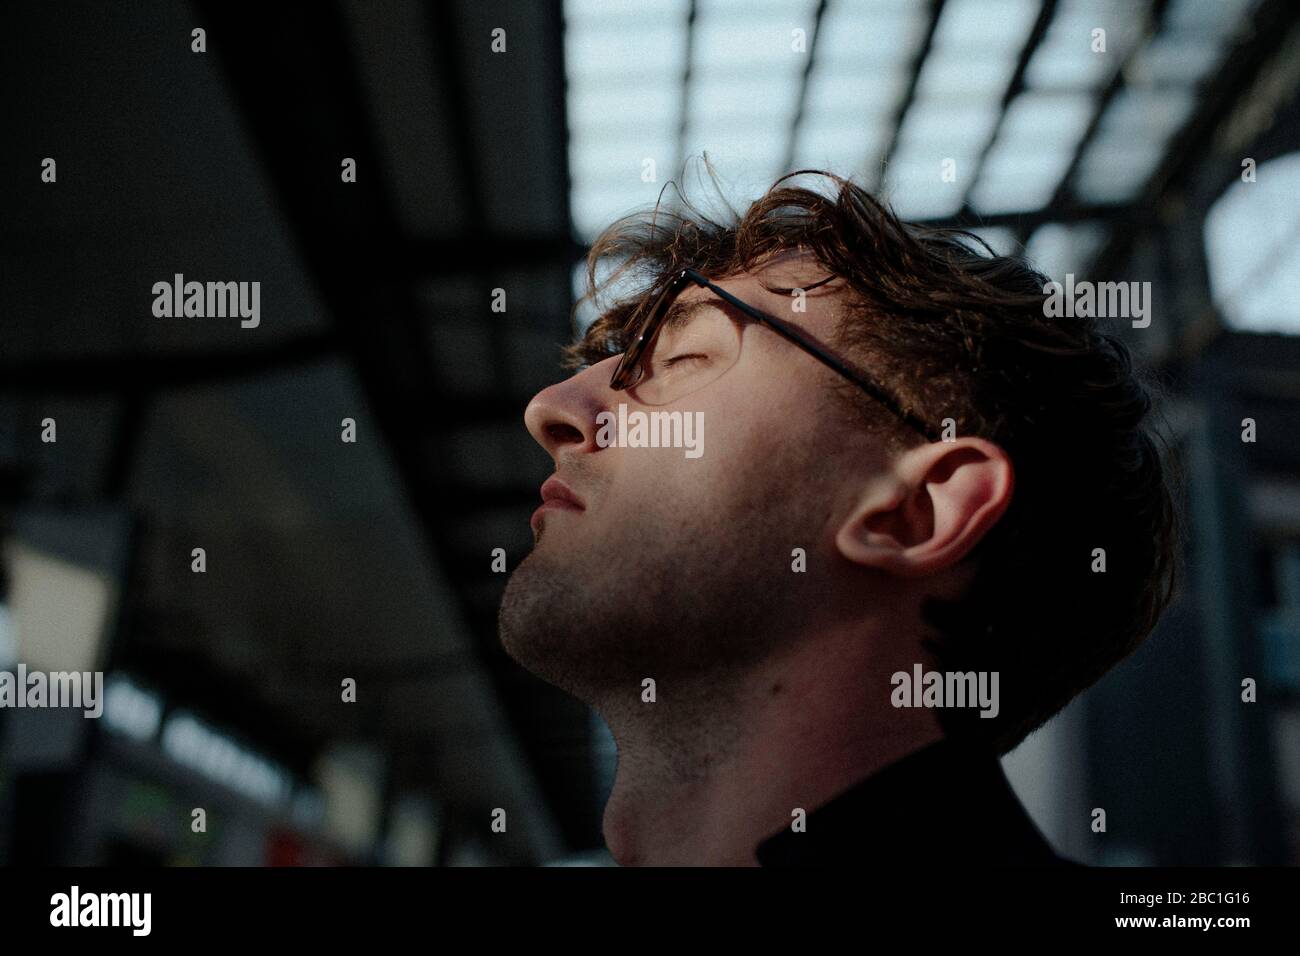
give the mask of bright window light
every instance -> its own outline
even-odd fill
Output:
[[[574,135],[570,141],[570,170],[575,186],[591,183],[604,183],[629,179],[641,180],[647,169],[646,159],[655,161],[652,171],[658,179],[675,168],[676,132],[674,128],[662,126],[640,130],[630,128],[618,135]]]
[[[999,135],[1000,140],[1023,143],[1025,149],[1037,149],[1047,146],[1074,146],[1079,142],[1092,118],[1094,110],[1093,96],[1085,93],[1053,93],[1028,90],[1016,97],[1008,107]]]
[[[1205,224],[1205,243],[1213,299],[1228,326],[1243,332],[1300,334],[1300,216],[1294,198],[1300,190],[1300,153],[1295,153],[1258,165],[1255,182],[1236,181],[1211,207]]]
[[[1068,273],[1082,279],[1105,240],[1107,233],[1105,228],[1096,223],[1079,223],[1067,225],[1058,223],[1051,223],[1040,227],[1032,234],[1026,246],[1026,256],[1032,265],[1047,276],[1059,282],[1064,282]]]
[[[1002,51],[1014,56],[1019,53],[1039,11],[1040,3],[1036,0],[948,0],[935,31],[934,44],[936,48],[955,47],[985,52]]]
[[[568,92],[568,119],[570,132],[578,134],[631,127],[639,129],[647,127],[664,128],[674,127],[678,124],[681,105],[680,82],[612,86],[596,83],[587,83],[571,86]]]
[[[625,24],[615,23],[597,28],[570,28],[565,31],[566,73],[570,83],[585,81],[623,85],[643,81],[645,77],[671,78],[679,83],[685,71],[686,59],[685,30],[687,21],[683,18],[679,21],[666,19],[660,22]]]
[[[829,64],[847,63],[857,67],[882,68],[909,63],[914,57],[925,33],[927,22],[925,7],[921,4],[881,5],[854,3],[832,3],[823,17],[816,42],[817,60]]]
[[[1250,15],[1260,0],[1216,0],[1209,2],[1202,0],[1173,0],[1165,16],[1164,25],[1167,30],[1219,36],[1229,39],[1248,28]]]
[[[1226,52],[1226,47],[1217,36],[1176,36],[1162,31],[1137,54],[1126,76],[1130,85],[1137,87],[1180,86],[1199,83],[1214,71]]]
[[[1088,202],[1101,204],[1125,202],[1135,198],[1155,170],[1164,155],[1164,142],[1143,141],[1117,134],[1100,137],[1090,145],[1081,162],[1074,188],[1080,198]]]
[[[643,183],[636,177],[630,177],[625,181],[620,181],[601,186],[575,186],[571,196],[571,212],[575,227],[580,235],[590,241],[615,219],[637,209],[653,206],[663,188],[664,182]]]
[[[1017,148],[994,147],[987,159],[971,197],[972,206],[979,212],[987,214],[1037,210],[1046,205],[1053,196],[1073,156],[1073,148],[1029,148],[1027,143]]]
[[[1124,59],[1145,34],[1147,3],[1143,0],[1120,0],[1114,3],[1103,0],[1068,0],[1059,6],[1043,41],[1032,56],[1026,70],[1026,83],[1032,88],[1069,89],[1095,89],[1105,84],[1118,70]],[[1093,32],[1097,29],[1105,30],[1105,53],[1093,50]]]
[[[788,132],[797,104],[800,76],[793,71],[785,70],[759,76],[743,73],[710,76],[693,83],[689,92],[688,110],[693,124],[704,130],[713,125],[733,125],[738,117],[752,125],[759,119],[765,124],[781,125],[783,132]]]
[[[795,156],[796,167],[826,169],[860,181],[870,158],[876,156],[886,145],[889,132],[888,124],[829,120],[818,120],[801,125]]]
[[[706,13],[695,20],[692,41],[692,71],[704,76],[715,71],[733,72],[741,68],[783,68],[792,70],[805,64],[813,38],[813,6],[803,0],[774,7],[761,7],[749,10],[738,8],[711,16]],[[803,49],[795,49],[795,30],[803,30]]]
[[[900,149],[885,172],[884,187],[887,198],[901,216],[912,219],[931,219],[951,216],[961,208],[962,201],[971,184],[978,155],[975,151],[962,152],[941,158],[929,150]]]
[[[566,28],[611,22],[625,22],[647,16],[647,6],[644,0],[564,0],[563,12]],[[685,18],[689,5],[689,0],[656,0],[653,11],[653,19],[666,19]]]
[[[990,226],[973,228],[967,230],[984,240],[993,250],[997,255],[1006,256],[1020,254],[1023,250],[1017,242],[1014,230],[1004,227]]]
[[[889,116],[890,120],[905,90],[907,78],[905,71],[889,69],[877,70],[864,70],[861,66],[848,64],[834,65],[823,63],[819,57],[809,78],[805,104],[805,116],[810,118],[837,117],[864,119]]]
[[[919,100],[914,102],[904,118],[899,141],[901,150],[928,151],[936,162],[942,158],[981,150],[991,135],[1001,111],[997,99],[963,108],[942,100]]]
[[[942,98],[955,105],[965,99],[1000,100],[1013,74],[1016,60],[1014,54],[972,56],[968,49],[949,47],[931,51],[923,65],[917,88],[918,96],[936,99]]]

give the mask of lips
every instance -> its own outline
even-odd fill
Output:
[[[542,514],[549,510],[562,510],[580,512],[585,510],[585,505],[579,497],[563,482],[556,476],[552,476],[541,487],[540,492],[542,500],[542,504],[534,513],[530,522],[531,526],[536,527]]]
[[[552,476],[541,486],[540,493],[544,503],[554,502],[567,504],[578,509],[585,509],[585,505],[579,497],[563,482],[557,476]]]

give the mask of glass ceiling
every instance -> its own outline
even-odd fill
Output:
[[[948,0],[932,25],[932,5],[914,0],[829,0],[818,22],[816,0],[564,0],[572,216],[580,239],[589,241],[618,215],[653,204],[668,180],[683,181],[682,163],[705,152],[738,209],[786,172],[811,165],[851,176],[888,199],[902,216],[918,220],[978,222],[981,216],[1047,211],[1063,200],[1098,208],[1135,201],[1196,106],[1199,90],[1247,25],[1257,0],[1170,0],[1154,25],[1149,0],[1059,0],[1049,22],[1040,26],[1041,0]],[[1097,226],[1089,224],[1041,239],[1081,251],[1099,244]],[[694,188],[698,172],[683,177]]]

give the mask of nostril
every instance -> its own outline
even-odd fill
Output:
[[[581,432],[574,426],[563,423],[553,423],[546,426],[547,438],[558,444],[580,442],[584,440]]]

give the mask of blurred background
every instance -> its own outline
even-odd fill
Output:
[[[1026,255],[1050,276],[1153,283],[1151,326],[1114,325],[1172,389],[1166,412],[1185,477],[1189,575],[1159,630],[1144,648],[1004,761],[1036,821],[1064,854],[1099,865],[1300,863],[1300,25],[1293,0],[566,0],[263,4],[254,12],[212,2],[6,5],[0,13],[0,247],[0,669],[103,670],[104,716],[54,709],[0,709],[0,860],[12,864],[606,864],[599,822],[615,764],[609,732],[580,704],[523,672],[498,649],[495,614],[507,575],[492,567],[497,547],[512,568],[532,546],[528,520],[551,463],[522,427],[527,399],[560,376],[558,350],[591,315],[572,314],[585,246],[614,216],[653,202],[687,159],[706,153],[739,206],[788,170],[813,165],[856,177],[914,220],[973,228],[998,250]],[[190,281],[260,281],[261,324],[245,329],[236,318],[155,318],[152,285],[181,273]],[[1107,809],[1107,834],[1090,832],[1091,808]],[[493,809],[508,810],[508,832],[491,832]],[[1257,682],[1257,702],[1241,703],[1243,678]],[[342,419],[355,420],[356,442],[340,441]]]

